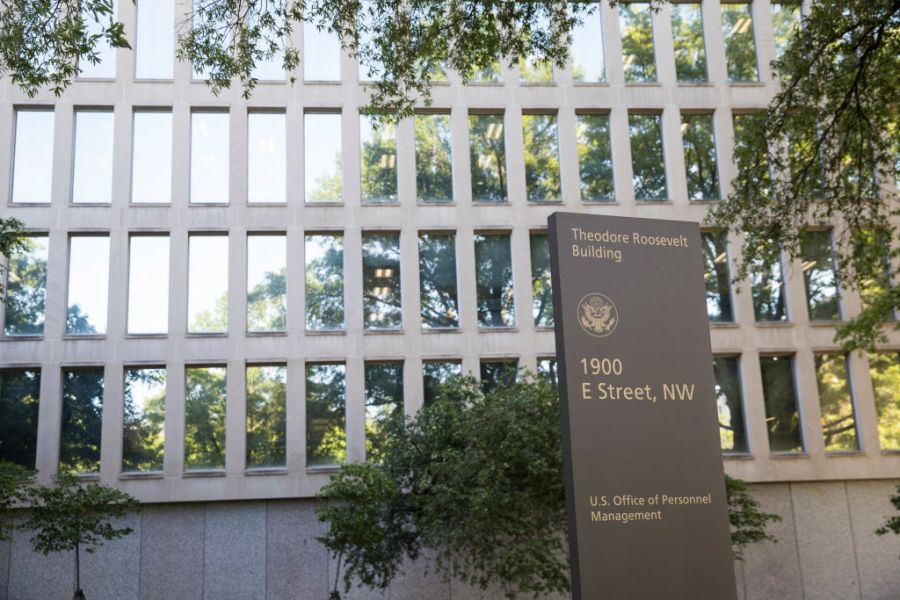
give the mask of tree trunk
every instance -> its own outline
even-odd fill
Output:
[[[85,600],[85,596],[81,588],[80,581],[80,544],[76,544],[76,588],[73,600]]]

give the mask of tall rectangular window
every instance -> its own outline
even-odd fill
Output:
[[[253,365],[246,368],[246,468],[282,467],[286,465],[286,398],[287,368],[283,365]]]
[[[535,326],[542,327],[550,327],[554,325],[550,259],[550,251],[548,233],[530,233],[530,254],[532,281],[533,316]]]
[[[462,365],[460,360],[428,360],[422,362],[423,384],[423,401],[426,406],[435,401],[439,396],[441,385],[447,382],[450,378],[462,375]]]
[[[402,420],[404,415],[403,407],[404,403],[403,362],[366,362],[365,368],[366,443],[366,459],[372,462],[380,462],[380,458],[383,451],[384,439],[384,427],[392,420]]]
[[[789,44],[791,37],[799,27],[800,17],[800,2],[773,2],[771,5],[772,15],[773,35],[776,53],[776,58],[780,59],[783,55]]]
[[[614,201],[614,184],[612,155],[609,118],[609,114],[577,114],[576,121],[577,150],[579,163],[581,200],[586,201]]]
[[[306,455],[307,467],[336,466],[344,462],[346,458],[346,366],[342,363],[312,363],[306,365]]]
[[[766,124],[766,114],[762,112],[753,112],[751,113],[734,113],[732,118],[734,134],[733,160],[736,170],[740,173],[746,172],[753,167],[756,162],[767,160],[767,149],[764,139],[755,134],[764,132]],[[769,182],[767,180],[760,183],[767,187]],[[769,177],[767,171],[765,177]],[[762,138],[763,143],[759,144]]]
[[[395,124],[380,122],[378,116],[362,114],[360,118],[360,157],[361,179],[361,201],[371,203],[394,203],[398,201],[397,160],[397,134]]]
[[[62,374],[62,415],[59,460],[59,468],[60,472],[81,473],[99,473],[104,392],[104,368],[79,368],[77,369],[63,369]]]
[[[315,24],[303,22],[303,68],[305,81],[341,81],[341,49],[339,37],[335,33],[325,30],[319,30]]]
[[[343,198],[341,128],[341,113],[305,113],[304,119],[305,198],[307,203],[328,203],[341,202]]]
[[[705,270],[704,274],[706,293],[706,303],[709,320],[713,322],[732,322],[734,318],[732,307],[731,287],[727,241],[727,232],[722,230],[702,232],[701,237],[701,244]]]
[[[0,373],[0,461],[5,461],[20,465],[28,469],[34,469],[36,462],[38,417],[39,409],[41,370],[37,369],[2,369]]]
[[[286,175],[287,171],[286,146],[286,114],[274,112],[251,112],[248,116],[248,159],[247,174],[248,180],[247,199],[248,203],[285,203],[287,195]]]
[[[551,61],[544,60],[536,53],[530,53],[519,58],[519,80],[524,83],[547,83],[552,82],[554,78],[553,65]],[[536,26],[542,30],[551,30],[551,24],[549,20],[544,14],[538,13],[536,16]]]
[[[162,471],[164,454],[164,430],[166,409],[166,369],[161,367],[131,367],[124,370],[124,408],[122,462],[122,472]]]
[[[133,118],[132,178],[131,185],[131,202],[136,203],[171,203],[172,171],[172,113],[167,111],[135,111]]]
[[[570,61],[573,80],[577,82],[600,82],[606,79],[600,3],[591,3],[586,12],[582,14],[582,22],[571,30],[572,42],[570,49]]]
[[[188,302],[188,333],[226,333],[228,324],[228,235],[190,235],[189,241]]]
[[[619,14],[623,65],[626,82],[652,82],[657,80],[651,6],[647,3],[630,2],[619,4]]]
[[[773,322],[786,321],[788,318],[784,285],[784,277],[780,257],[776,257],[770,261],[761,260],[753,263],[750,270],[751,293],[755,319],[760,322]]]
[[[93,19],[88,8],[84,7],[82,11],[82,16],[85,20],[85,27],[88,35],[97,37],[94,49],[97,59],[96,64],[86,59],[78,62],[79,73],[78,77],[84,79],[114,79],[116,75],[116,49],[111,46],[108,40],[100,36],[104,18]],[[118,0],[112,0],[112,11],[109,17],[113,19],[117,19]]]
[[[22,248],[10,256],[6,275],[5,294],[4,335],[12,336],[21,335],[42,335],[44,331],[46,288],[47,290],[48,236],[29,236],[22,239]]]
[[[815,355],[815,362],[820,408],[822,431],[826,452],[859,450],[854,407],[848,372],[848,356],[842,353],[828,353]]]
[[[838,285],[835,272],[831,241],[831,232],[827,230],[805,232],[801,241],[801,256],[803,261],[801,267],[804,277],[809,317],[811,321],[841,320]]]
[[[633,183],[635,199],[639,201],[653,201],[666,200],[668,196],[662,136],[662,116],[658,114],[630,114],[629,119],[629,131],[632,157],[633,177]]]
[[[11,202],[16,203],[50,203],[53,167],[54,111],[41,109],[16,109],[15,114],[15,126]]]
[[[363,269],[363,290],[364,328],[369,329],[399,329],[402,325],[402,311],[400,269],[400,237],[398,233],[386,232],[369,232],[363,234],[362,241]]]
[[[561,197],[558,134],[557,114],[523,114],[522,119],[527,197],[530,202],[560,201]]]
[[[459,327],[455,240],[455,233],[421,233],[419,237],[419,265],[421,314],[423,328],[455,328]]]
[[[110,240],[108,235],[72,235],[69,241],[69,261],[66,332],[69,335],[106,334],[108,297]]]
[[[192,112],[191,117],[191,148],[190,201],[194,203],[216,203],[223,204],[229,202],[229,113],[221,112]]]
[[[802,452],[804,448],[801,427],[801,419],[796,396],[793,365],[794,360],[792,355],[760,356],[760,364],[769,442],[771,452]]]
[[[305,245],[306,269],[306,330],[340,330],[344,328],[344,280],[343,257],[343,234],[312,234],[306,236]]]
[[[225,366],[197,366],[185,368],[185,470],[200,470],[225,469],[227,373]]]
[[[758,70],[751,7],[750,3],[723,3],[721,6],[728,79],[733,82],[754,82],[758,80]]]
[[[720,193],[715,138],[712,114],[682,114],[682,122],[681,126],[688,193],[688,199],[693,200],[715,200],[721,198]]]
[[[537,362],[537,374],[549,381],[554,387],[558,385],[558,361],[554,358],[540,358]]]
[[[505,202],[507,198],[506,191],[506,165],[503,114],[469,114],[470,163],[471,169],[472,199],[476,202]]]
[[[75,134],[72,197],[72,203],[110,203],[112,198],[114,112],[108,111],[77,110],[75,114]]]
[[[884,450],[900,450],[900,353],[894,352],[869,353],[870,375],[874,391],[880,446]]]
[[[739,364],[739,356],[715,356],[713,362],[715,381],[715,388],[721,446],[722,452],[733,453],[748,453],[748,444],[745,426]]]
[[[480,379],[482,387],[485,392],[489,392],[499,387],[507,387],[515,383],[517,377],[518,367],[518,360],[514,358],[512,359],[498,359],[482,360],[480,363]]]
[[[510,237],[509,233],[497,234],[479,233],[474,236],[477,308],[480,327],[511,327],[515,325],[515,315],[514,294]]]
[[[451,202],[453,198],[452,177],[452,160],[450,114],[416,114],[415,119],[415,143],[417,198],[419,202],[434,203]]]
[[[673,3],[671,7],[672,15],[673,42],[676,68],[676,77],[679,82],[705,82],[708,78],[702,14],[702,5],[698,3]]]
[[[286,280],[287,256],[286,236],[282,234],[249,234],[247,240],[247,331],[252,332],[281,332],[286,330],[287,306]]]
[[[132,334],[165,334],[168,330],[169,274],[169,254],[170,244],[168,235],[132,235],[130,239],[129,266],[127,333]]]
[[[174,43],[175,39],[174,28],[175,23],[174,0],[136,0],[137,26],[135,46],[135,79],[172,79],[174,75]]]

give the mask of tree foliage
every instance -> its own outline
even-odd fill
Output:
[[[881,535],[885,535],[889,533],[900,535],[900,515],[894,515],[887,518],[883,526],[876,530],[876,534]],[[900,511],[900,485],[898,485],[896,492],[890,499],[891,503],[897,511]]]
[[[5,461],[0,461],[0,541],[9,540],[9,535],[13,527],[11,518],[13,511],[19,503],[25,499],[25,491],[23,485],[34,473],[17,464]]]
[[[24,223],[13,218],[5,219],[0,218],[0,254],[8,260],[10,260],[14,253],[25,251],[25,240],[22,236],[24,229]],[[4,261],[0,261],[0,299],[5,298],[3,284],[6,279],[5,274],[7,269],[3,262]]]

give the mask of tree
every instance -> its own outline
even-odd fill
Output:
[[[876,530],[876,534],[881,535],[885,535],[891,532],[900,536],[900,515],[895,515],[887,518],[883,526]],[[896,494],[891,497],[890,502],[900,512],[900,485],[897,486]]]
[[[13,218],[5,219],[0,218],[0,254],[8,260],[11,260],[13,255],[25,249],[25,241],[22,236],[24,229],[24,223]],[[3,283],[5,280],[6,267],[0,261],[0,299],[5,298]]]
[[[5,461],[0,461],[0,541],[5,541],[9,539],[9,534],[13,528],[11,516],[14,509],[24,498],[23,482],[27,481],[34,473],[17,464]]]

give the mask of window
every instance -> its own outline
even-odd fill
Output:
[[[530,233],[530,248],[532,283],[533,316],[535,326],[542,327],[552,327],[554,323],[552,289],[550,262],[550,250],[548,233]]]
[[[515,325],[514,286],[513,285],[512,262],[509,233],[493,234],[479,233],[474,236],[477,303],[479,327],[511,327]]]
[[[649,3],[621,3],[619,8],[622,54],[625,81],[630,83],[637,82],[652,82],[657,80],[653,38],[652,11]]]
[[[343,197],[342,178],[341,131],[341,113],[306,113],[304,117],[305,195],[307,203],[334,202],[341,202]]]
[[[282,234],[249,234],[247,240],[247,331],[252,332],[281,332],[286,330],[287,306],[286,279],[287,257],[286,236]]]
[[[306,439],[307,467],[334,466],[344,462],[346,458],[346,410],[345,365],[341,363],[306,364]]]
[[[198,366],[185,368],[185,470],[202,470],[225,469],[227,375],[225,366]]]
[[[880,447],[887,450],[900,450],[900,353],[894,352],[869,353],[870,375],[873,387],[878,423]]]
[[[128,319],[127,330],[129,334],[165,334],[168,330],[169,274],[169,254],[170,244],[168,235],[132,235],[130,239],[128,298]]]
[[[341,81],[341,51],[339,37],[331,31],[319,30],[315,24],[303,22],[303,57],[304,81]]]
[[[21,335],[42,335],[44,331],[45,307],[45,299],[47,286],[48,236],[29,236],[22,239],[23,247],[20,251],[13,253],[9,259],[5,289],[4,335],[12,336]]]
[[[404,415],[403,408],[404,401],[403,370],[403,362],[366,362],[365,368],[366,443],[366,459],[373,462],[380,462],[384,441],[384,429],[390,420],[402,420]]]
[[[758,74],[755,44],[751,10],[751,3],[724,3],[721,5],[728,79],[733,82],[754,82],[758,80]]]
[[[109,280],[109,235],[72,235],[69,243],[70,251],[69,262],[66,329],[67,335],[82,335],[105,334],[107,325],[108,288]]]
[[[537,374],[546,379],[555,387],[558,385],[558,361],[554,358],[542,358],[537,360]]]
[[[822,432],[826,451],[854,451],[859,449],[853,400],[849,383],[847,355],[842,353],[829,353],[815,355],[815,362],[820,408]]]
[[[554,77],[553,68],[553,63],[550,61],[542,60],[537,53],[532,53],[519,59],[519,78],[522,83],[546,83],[553,82]],[[535,15],[536,23],[536,27],[541,30],[547,31],[551,30],[551,24],[549,18],[541,12]]]
[[[190,235],[189,240],[188,303],[188,333],[226,333],[228,323],[228,235]]]
[[[557,116],[553,114],[524,114],[522,118],[524,143],[524,153],[527,195],[529,202],[561,201]]]
[[[770,452],[803,452],[803,444],[800,415],[797,402],[794,382],[793,355],[760,356],[760,365],[770,448]]]
[[[635,199],[639,201],[653,201],[666,200],[668,195],[663,151],[662,130],[662,117],[658,114],[630,114],[629,119],[629,130],[631,146],[633,174],[633,183]]]
[[[784,279],[780,257],[776,256],[770,261],[760,260],[753,263],[750,271],[751,291],[755,320],[761,322],[773,322],[786,321],[788,318],[784,285]]]
[[[715,381],[715,389],[721,446],[722,451],[728,453],[745,453],[749,451],[745,427],[739,365],[739,356],[715,356],[713,362]]]
[[[577,82],[598,82],[606,79],[600,3],[591,3],[581,15],[582,23],[572,29],[572,43],[570,49],[571,70],[573,80]]]
[[[402,311],[400,269],[400,237],[398,233],[369,232],[362,235],[363,275],[363,307],[364,329],[399,329],[402,325]]]
[[[767,161],[767,148],[765,144],[759,145],[759,138],[755,134],[764,130],[766,125],[766,115],[762,111],[752,113],[737,113],[733,114],[734,141],[733,160],[738,173],[744,173],[750,170],[757,161]],[[766,180],[761,183],[764,187],[768,187],[768,171],[764,171]]]
[[[459,326],[455,245],[455,233],[425,233],[419,235],[419,254],[420,294],[422,325],[427,328],[455,328]]]
[[[193,112],[191,116],[192,135],[191,140],[191,149],[190,202],[195,203],[229,203],[229,114],[220,112]]]
[[[419,202],[434,203],[451,202],[453,198],[452,175],[451,123],[449,114],[416,114],[415,119],[415,145],[417,198]]]
[[[462,375],[462,366],[460,360],[444,360],[442,361],[431,360],[422,362],[423,382],[423,401],[426,406],[435,401],[438,397],[441,385],[447,382],[450,378]]]
[[[13,203],[51,203],[51,186],[53,170],[54,112],[50,110],[18,109],[15,113],[14,159],[12,178],[12,194],[11,198]]]
[[[134,112],[133,127],[132,176],[131,199],[132,203],[171,203],[172,161],[172,116],[170,112],[156,111]]]
[[[777,60],[782,57],[789,44],[791,37],[798,28],[800,19],[800,6],[799,2],[777,2],[771,4],[772,14],[773,34]]]
[[[287,368],[283,365],[253,365],[246,368],[246,468],[282,467],[286,465],[286,390]]]
[[[671,7],[674,52],[677,78],[678,82],[704,82],[708,79],[701,4],[673,3]]]
[[[501,83],[502,73],[501,61],[496,59],[481,67],[473,67],[468,77],[471,82],[482,83],[492,83],[497,84]]]
[[[614,185],[612,155],[609,119],[609,114],[577,114],[576,121],[577,146],[580,174],[580,192],[582,201],[614,201]]]
[[[344,309],[343,236],[339,234],[314,234],[306,236],[305,246],[306,266],[306,330],[340,330],[344,328]]]
[[[99,473],[104,389],[104,368],[85,368],[83,369],[64,369],[62,373],[62,416],[59,461],[60,472],[81,473]]]
[[[830,231],[824,230],[805,232],[801,241],[801,256],[803,261],[801,267],[804,277],[809,317],[810,321],[817,321],[840,320],[841,316],[840,310],[838,288],[834,267],[832,252]]]
[[[102,16],[96,20],[92,18],[89,10],[85,6],[82,10],[82,16],[85,20],[86,33],[91,36],[97,36],[94,48],[97,58],[96,65],[88,60],[79,61],[78,65],[79,71],[78,78],[105,79],[114,79],[116,75],[116,49],[111,47],[107,39],[100,37],[102,27],[98,21],[104,21]],[[112,11],[108,17],[115,19],[117,14],[118,0],[112,0]]]
[[[727,231],[710,231],[701,233],[701,241],[704,264],[704,273],[707,311],[710,322],[732,322],[734,318],[732,308],[729,267],[728,260]]]
[[[37,369],[0,369],[0,461],[6,461],[20,465],[28,469],[34,469],[36,463],[38,419],[40,392],[41,371]]]
[[[361,198],[363,202],[374,203],[394,203],[398,201],[397,159],[397,136],[395,124],[379,122],[379,116],[367,115],[360,115],[360,124]]]
[[[114,115],[112,111],[99,111],[77,110],[75,114],[75,132],[72,198],[72,203],[110,203],[112,198],[113,152],[113,127]]]
[[[483,390],[487,393],[499,387],[507,387],[515,383],[517,377],[518,363],[518,359],[503,359],[499,360],[492,359],[488,360],[482,360],[480,364],[480,379]]]
[[[265,55],[271,52],[271,56],[264,56],[258,59],[252,70],[252,76],[260,81],[281,82],[285,81],[284,60],[284,39],[272,38],[272,36],[265,36],[270,39],[261,39],[257,41],[255,49]],[[248,11],[247,21],[250,26],[257,26],[260,22],[260,18],[263,6],[257,5]],[[268,12],[266,17],[272,19],[277,27],[284,27],[284,17],[277,11]]]
[[[164,431],[166,408],[166,369],[159,367],[135,367],[124,369],[124,409],[122,463],[122,472],[162,471],[164,454]]]
[[[720,193],[715,140],[712,114],[682,114],[682,122],[681,126],[688,193],[688,199],[693,200],[715,200],[721,198]]]
[[[472,184],[472,197],[474,202],[505,202],[507,198],[506,193],[506,171],[503,114],[469,114],[470,159]]]
[[[247,199],[248,203],[285,203],[287,195],[286,186],[286,113],[251,112],[248,116],[248,182]]]
[[[172,79],[174,71],[174,26],[175,20],[173,0],[137,0],[137,27],[135,49],[135,79]]]

